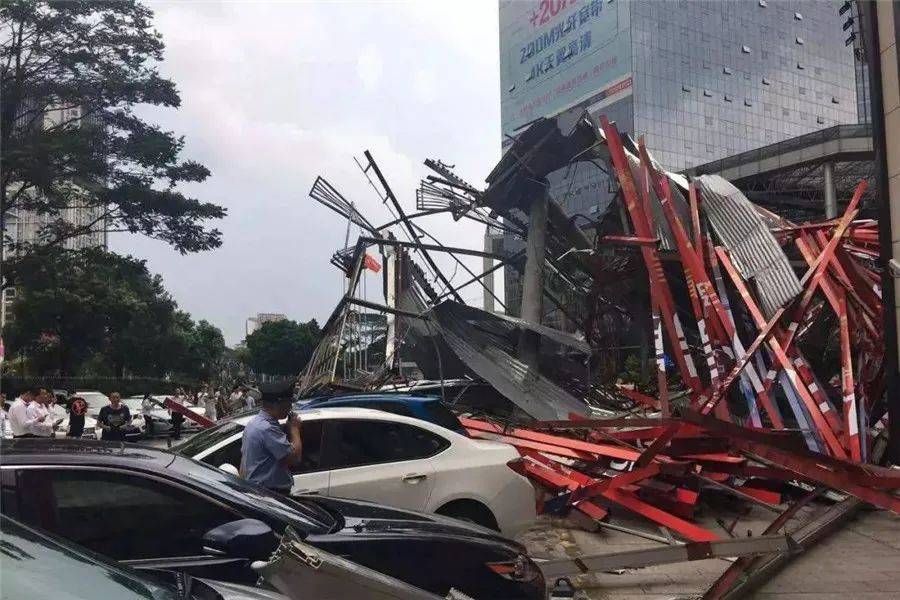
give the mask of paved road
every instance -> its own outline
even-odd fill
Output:
[[[896,600],[900,595],[900,516],[883,511],[864,511],[842,529],[793,561],[759,590],[754,597],[763,600]],[[620,574],[605,573],[580,576],[572,580],[579,590],[579,598],[593,600],[663,600],[700,597],[731,563],[722,558],[624,571]],[[611,553],[632,549],[658,547],[658,543],[609,529],[590,532],[575,527],[566,520],[541,518],[538,524],[520,537],[534,557],[574,557],[587,554]],[[754,507],[747,516],[742,515],[734,533],[745,536],[748,529],[758,536],[772,518],[772,514]],[[704,526],[725,536],[724,531],[712,515],[703,515],[699,519]],[[660,535],[646,524],[617,517],[614,522]]]

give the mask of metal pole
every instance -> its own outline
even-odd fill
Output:
[[[489,293],[484,295],[483,300],[483,309],[487,312],[494,312],[495,308],[493,299],[494,289],[493,258],[483,257],[482,271],[487,274],[483,279],[485,288]],[[490,225],[485,229],[484,244],[484,252],[492,252],[492,245],[493,239],[490,233]]]
[[[540,325],[543,309],[542,303],[543,293],[545,256],[548,216],[548,199],[546,194],[540,194],[532,200],[529,215],[529,226],[526,244],[526,260],[523,282],[520,315],[523,320]],[[529,330],[523,330],[519,343],[519,349],[522,360],[533,367],[537,366],[539,335]]]
[[[402,221],[409,235],[412,240],[419,239],[416,232],[378,166],[375,162],[370,152],[367,149],[364,153],[369,163],[369,166],[374,172],[384,189],[387,197],[391,202],[398,216]],[[418,251],[431,268],[437,277],[444,285],[448,289],[453,290],[453,294],[457,302],[464,303],[462,297],[453,289],[450,282],[446,278],[428,253],[424,246],[417,246]]]
[[[898,349],[896,291],[897,279],[900,274],[892,268],[894,253],[894,236],[900,233],[892,233],[892,218],[900,212],[900,203],[890,203],[887,158],[887,138],[885,129],[880,46],[878,27],[877,2],[860,2],[859,6],[863,13],[862,28],[868,68],[876,186],[874,191],[879,213],[879,237],[881,253],[881,264],[885,278],[882,291],[884,307],[883,313],[884,345],[884,368],[885,394],[888,414],[889,438],[888,458],[895,463],[900,462],[900,376],[898,372]],[[887,3],[887,9],[897,10],[891,3]],[[874,419],[882,415],[872,415]]]
[[[838,215],[837,206],[836,191],[834,181],[834,166],[832,162],[827,162],[823,164],[824,186],[824,207],[826,219],[835,219]]]

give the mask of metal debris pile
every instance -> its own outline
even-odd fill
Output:
[[[835,490],[844,496],[834,509],[843,516],[862,502],[900,513],[900,472],[878,466],[888,427],[882,365],[884,350],[877,222],[861,218],[859,205],[867,184],[860,182],[839,219],[796,224],[752,203],[722,177],[706,175],[690,180],[657,164],[642,141],[621,136],[613,123],[584,114],[537,120],[513,141],[481,190],[458,177],[442,161],[425,161],[433,172],[416,191],[416,212],[407,215],[369,152],[362,170],[396,219],[377,228],[321,177],[310,195],[364,230],[356,245],[339,250],[332,261],[348,275],[348,290],[325,325],[323,338],[300,381],[304,395],[325,390],[391,390],[423,378],[460,412],[471,435],[512,443],[522,454],[521,470],[543,489],[546,512],[572,512],[602,522],[618,509],[636,514],[692,542],[709,542],[723,537],[693,520],[708,489],[779,512],[767,532],[776,534],[799,508]],[[608,210],[587,226],[578,225],[548,193],[548,175],[584,161],[603,167],[618,188]],[[442,213],[470,219],[523,241],[525,247],[503,254],[444,246],[418,224],[418,218]],[[474,283],[495,295],[484,279],[502,266],[523,275],[521,319],[466,306],[458,290]],[[643,328],[654,341],[656,381],[634,386],[621,381],[621,361],[608,353],[615,339]],[[360,276],[372,264],[371,247],[380,250],[383,265],[383,303],[359,296]],[[433,253],[446,253],[469,274],[464,284],[455,287],[431,258]],[[386,315],[383,334],[361,343],[360,326],[367,311]],[[707,596],[722,597],[751,565],[741,558]],[[491,259],[495,264],[477,274],[458,259],[464,255]],[[551,311],[565,330],[542,323]],[[490,390],[481,403],[471,389]]]

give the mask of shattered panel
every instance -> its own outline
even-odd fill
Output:
[[[509,351],[517,336],[513,323],[499,318],[494,315],[447,301],[434,308],[431,313],[444,340],[464,364],[526,413],[537,419],[567,419],[571,413],[586,415],[589,411],[586,404],[540,373],[536,372]],[[478,314],[474,319],[471,310]],[[499,330],[491,330],[499,325]]]

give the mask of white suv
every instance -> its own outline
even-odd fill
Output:
[[[301,464],[294,468],[292,494],[316,494],[365,500],[421,512],[431,512],[475,522],[513,537],[532,524],[536,516],[535,493],[531,482],[510,467],[520,459],[517,451],[510,445],[492,441],[471,439],[435,424],[413,418],[365,408],[332,407],[305,410],[301,413],[303,445]],[[225,421],[173,449],[185,455],[232,472],[240,466],[242,433],[252,415]]]

